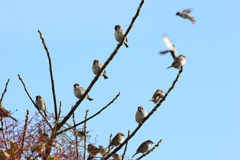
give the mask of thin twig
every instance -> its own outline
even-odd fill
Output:
[[[61,112],[62,102],[60,100],[59,110],[57,119],[58,119],[59,122]]]
[[[112,134],[110,134],[109,140],[109,144],[111,144],[112,138]],[[109,151],[107,152],[110,152],[111,148],[112,147],[109,147]]]
[[[27,108],[26,113],[25,123],[24,127],[22,139],[21,148],[22,154],[23,152],[24,142],[26,133],[27,131],[28,120],[29,116],[28,118],[29,114],[29,110]]]
[[[9,83],[10,79],[8,79],[8,81],[7,80],[6,85],[1,97],[1,100],[3,100],[3,98],[7,90],[8,83]]]
[[[1,126],[1,131],[3,136],[3,140],[5,144],[6,149],[8,149],[8,148],[5,135],[4,130],[3,126],[4,127],[2,120],[2,118],[0,118]],[[0,101],[1,101],[1,100],[0,99]]]
[[[138,160],[142,159],[144,157],[152,152],[153,152],[153,150],[159,146],[162,141],[162,139],[160,139],[160,140],[153,148],[149,150],[141,156],[138,158],[136,159]]]
[[[112,139],[112,134],[110,134],[109,141],[109,145],[111,143]]]
[[[95,114],[94,115],[79,123],[73,126],[58,132],[57,135],[58,135],[71,129],[82,124],[91,119],[102,112],[102,111],[112,104],[120,95],[120,92],[119,92],[112,101],[108,103],[108,104]]]
[[[51,126],[46,118],[39,109],[37,105],[36,105],[28,92],[28,91],[25,84],[22,79],[19,73],[18,76],[19,79],[22,83],[25,91],[32,102],[35,107],[39,112],[44,119],[51,129],[52,129],[52,126]]]
[[[2,120],[2,118],[0,119],[1,123],[1,130],[3,137],[6,149],[8,149],[8,148],[5,135],[4,130],[4,126]],[[2,102],[5,94],[7,90],[8,82],[9,84],[10,79],[8,79],[6,83],[5,88],[2,94],[0,101],[0,107],[2,107]]]
[[[124,144],[130,140],[136,133],[146,121],[148,119],[149,119],[152,114],[159,108],[162,103],[166,98],[171,91],[174,87],[180,76],[183,71],[183,67],[180,68],[182,69],[180,69],[178,74],[177,75],[177,76],[173,82],[172,86],[169,89],[164,96],[160,101],[152,110],[143,121],[143,123],[138,125],[138,126],[132,133],[129,137],[125,139],[123,143],[113,150],[110,154],[106,156],[104,160],[108,160],[106,159],[110,158],[111,155],[115,153],[122,148]]]
[[[54,82],[53,74],[52,70],[52,66],[50,54],[46,45],[44,38],[43,39],[42,34],[40,30],[38,30],[38,32],[42,41],[42,43],[47,54],[49,62],[49,68],[51,80],[52,88],[52,92],[54,103],[55,119],[56,123],[57,121],[57,107],[56,96]]]
[[[128,142],[126,142],[125,148],[123,153],[122,156],[122,160],[124,159],[126,151],[128,146]],[[130,134],[130,130],[128,130],[128,138]]]
[[[84,160],[85,160],[86,156],[86,136],[84,136]],[[83,130],[84,132],[85,133],[86,133],[87,123],[87,121],[85,121]],[[86,120],[88,116],[88,112],[89,110],[86,111],[85,120]]]
[[[77,134],[74,134],[75,136],[76,150],[77,159],[79,157],[78,148],[78,139]],[[75,114],[73,113],[72,117],[73,121],[74,126],[76,124],[75,119]],[[74,127],[74,128],[76,132],[76,127]]]

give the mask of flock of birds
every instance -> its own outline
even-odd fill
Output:
[[[97,154],[101,154],[104,156],[108,154],[111,148],[112,147],[116,147],[121,144],[124,140],[124,136],[126,136],[122,133],[120,132],[116,134],[116,135],[112,140],[107,148],[101,145],[98,147],[92,144],[89,144],[87,150],[89,154],[93,157],[97,155]],[[172,67],[177,69],[181,69],[181,67],[185,65],[186,61],[186,57],[183,55],[178,55],[175,47],[170,40],[165,34],[162,38],[168,50],[164,51],[161,51],[160,54],[165,54],[169,52],[170,52],[174,60],[171,66],[170,65],[167,69]],[[127,43],[127,39],[128,38],[123,36],[125,35],[125,31],[122,29],[120,25],[116,25],[114,28],[115,30],[114,34],[116,41],[121,42],[122,38],[125,37],[123,43],[127,48],[129,47]],[[146,110],[141,106],[139,106],[136,113],[135,117],[136,121],[138,124],[142,124],[143,121],[147,114]],[[149,150],[151,146],[154,143],[150,140],[146,140],[148,141],[143,142],[138,148],[136,152],[132,157],[133,158],[136,154],[140,153],[144,153]],[[36,98],[36,99],[35,103],[39,110],[43,111],[46,116],[46,105],[44,99],[39,94]],[[74,87],[74,94],[78,99],[82,98],[83,94],[85,93],[85,89],[82,87],[77,83],[73,85]],[[180,12],[175,13],[182,18],[189,19],[193,25],[195,21],[194,17],[188,16],[192,9],[187,9]],[[162,90],[158,89],[153,95],[151,101],[156,104],[161,100],[164,95]],[[0,99],[0,116],[3,117],[8,117],[12,119],[17,122],[15,118],[11,116],[9,111],[2,107],[2,102]],[[93,61],[92,70],[95,75],[97,75],[98,74],[102,66],[98,59]],[[111,156],[116,160],[122,160],[121,156],[116,153]],[[106,71],[102,70],[101,76],[105,77],[103,78],[105,79],[109,79],[106,75]],[[91,98],[87,94],[84,98],[89,100],[90,101],[95,100]]]

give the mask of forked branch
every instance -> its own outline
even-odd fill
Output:
[[[143,121],[143,123],[138,125],[138,127],[134,130],[130,136],[125,139],[123,143],[113,150],[110,154],[106,156],[104,160],[108,160],[106,159],[110,158],[111,155],[115,153],[122,148],[124,144],[128,142],[136,133],[142,126],[146,121],[148,119],[149,119],[152,114],[159,108],[162,103],[166,98],[174,87],[180,76],[183,71],[183,67],[182,66],[174,81],[173,82],[172,86],[169,89],[164,96],[160,101],[152,110]]]
[[[42,34],[40,30],[38,30],[38,32],[42,41],[42,43],[47,54],[49,63],[49,68],[51,80],[52,88],[52,92],[54,103],[54,107],[55,119],[56,123],[58,119],[57,115],[58,117],[57,110],[57,105],[56,96],[54,82],[53,74],[52,70],[52,66],[50,54],[46,45],[44,38],[43,39]]]

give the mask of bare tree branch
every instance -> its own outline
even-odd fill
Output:
[[[60,101],[59,110],[58,117],[57,118],[59,122],[61,112],[62,102]]]
[[[118,44],[114,50],[113,53],[110,54],[110,57],[109,57],[101,68],[99,72],[92,81],[89,86],[86,90],[82,97],[82,98],[79,99],[71,110],[63,120],[58,127],[58,131],[61,127],[66,121],[70,118],[72,114],[76,109],[91,89],[98,79],[100,75],[102,72],[102,70],[104,70],[114,57],[115,56],[122,45],[124,40],[124,37],[126,37],[130,31],[134,23],[140,12],[142,6],[144,2],[144,0],[142,0],[140,4],[134,17],[133,17],[131,22],[127,30],[120,43],[118,43]]]
[[[85,160],[86,156],[86,136],[84,136],[84,160]],[[87,123],[87,121],[85,121],[84,124],[84,128],[83,129],[84,133],[86,133]],[[88,116],[88,112],[89,110],[86,111],[85,120],[86,120]]]
[[[3,123],[2,119],[3,120],[1,116],[0,121],[1,125],[1,129],[0,129],[2,133],[3,137],[4,141],[3,139],[6,149],[8,149],[8,147],[5,135],[4,131],[4,127]],[[1,100],[0,99],[0,101],[1,101]]]
[[[128,142],[126,142],[125,148],[123,153],[122,156],[122,160],[124,159],[126,151],[128,146]],[[130,130],[128,130],[128,138],[130,134]]]
[[[46,118],[39,109],[36,105],[28,92],[28,91],[25,84],[22,79],[19,73],[18,76],[19,79],[22,83],[25,91],[32,102],[35,107],[39,112],[44,119],[51,129],[52,129],[52,126],[51,126]]]
[[[8,149],[8,148],[5,135],[4,130],[4,126],[2,120],[2,118],[0,119],[1,123],[1,129],[0,129],[2,133],[5,145],[6,149]],[[2,102],[5,94],[7,90],[8,82],[9,84],[10,79],[8,79],[6,83],[6,85],[1,97],[0,102],[0,107],[2,107]]]
[[[151,149],[138,158],[136,159],[138,160],[142,159],[144,157],[152,152],[153,152],[153,150],[159,146],[162,141],[162,139],[160,139],[160,141]]]
[[[10,79],[8,79],[8,81],[7,80],[6,85],[1,97],[1,100],[3,100],[3,98],[7,90],[8,83],[9,83]]]
[[[74,134],[75,136],[76,150],[77,159],[79,157],[78,148],[78,139],[77,134]],[[74,112],[72,116],[73,122],[74,126],[76,124],[75,121],[75,116]],[[74,128],[76,132],[76,127],[74,127]]]
[[[77,126],[82,124],[91,119],[102,112],[102,111],[112,104],[120,95],[120,92],[119,92],[112,101],[108,103],[108,104],[95,114],[94,115],[79,123],[73,126],[58,132],[57,135],[58,135],[71,129]]]
[[[57,122],[58,117],[57,116],[57,107],[56,96],[54,82],[53,74],[52,70],[52,66],[50,54],[46,45],[44,38],[43,39],[42,34],[40,30],[38,30],[38,32],[42,41],[42,43],[47,54],[49,62],[49,68],[51,80],[52,88],[52,92],[54,103],[55,120]]]
[[[24,128],[22,137],[21,150],[23,152],[24,143],[25,137],[27,130],[28,122],[29,110],[26,110],[26,115]]]
[[[152,114],[159,108],[162,103],[166,98],[171,91],[174,87],[180,76],[183,71],[183,67],[180,68],[182,69],[180,69],[178,74],[177,75],[177,76],[173,82],[172,86],[169,89],[164,96],[160,101],[152,110],[143,121],[143,123],[138,125],[138,126],[132,133],[129,137],[125,139],[123,143],[113,150],[110,154],[106,156],[104,160],[106,160],[111,157],[111,155],[115,153],[123,147],[123,145],[131,139],[141,127],[145,122],[148,118],[149,119]]]
[[[102,67],[99,72],[92,81],[89,86],[86,90],[84,94],[83,93],[82,98],[79,99],[74,106],[61,122],[57,124],[58,125],[54,127],[51,137],[51,139],[55,139],[56,135],[56,131],[60,130],[61,128],[67,121],[71,116],[76,109],[80,104],[91,89],[98,79],[103,70],[104,70],[114,57],[117,53],[119,49],[122,45],[124,40],[124,37],[126,37],[130,31],[135,21],[139,14],[141,8],[144,2],[144,0],[142,0],[135,15],[132,20],[126,32],[121,41],[116,47],[113,52],[110,56],[106,61]],[[51,151],[51,148],[46,151],[46,155],[49,155]],[[42,38],[42,41],[46,51],[47,51],[47,48]],[[56,107],[55,105],[55,113],[57,117]],[[49,144],[51,147],[52,143],[51,145],[52,141],[50,141]],[[41,32],[39,30],[39,32],[41,36]],[[44,157],[45,160],[48,157]],[[55,95],[54,93],[53,97]],[[87,121],[87,120],[88,119],[84,120]],[[110,157],[109,155],[108,159]],[[76,124],[79,125],[81,124]],[[65,130],[66,132],[66,129]]]

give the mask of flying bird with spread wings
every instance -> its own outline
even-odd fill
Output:
[[[188,14],[193,10],[191,9],[187,9],[185,10],[181,11],[183,12],[178,12],[175,14],[183,18],[188,19],[190,20],[193,25],[194,25],[194,24],[196,20],[195,21],[194,17],[192,17]]]

